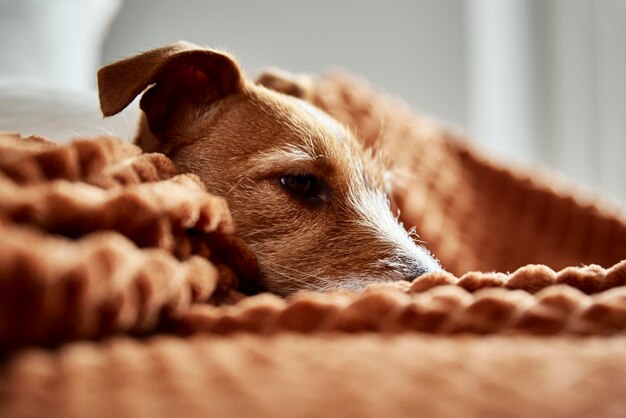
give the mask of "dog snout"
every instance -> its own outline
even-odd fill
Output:
[[[403,280],[410,281],[414,280],[416,278],[428,273],[441,270],[439,263],[433,258],[427,254],[425,249],[423,255],[422,253],[415,255],[409,255],[398,257],[399,256],[393,257],[398,261],[394,263],[395,270],[397,270]]]

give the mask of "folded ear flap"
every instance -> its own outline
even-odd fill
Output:
[[[260,73],[256,78],[255,82],[258,84],[275,91],[305,100],[310,100],[313,92],[313,80],[309,76],[302,74],[295,74],[276,68],[267,68]]]
[[[231,57],[224,53],[199,47],[187,42],[179,42],[167,46],[142,53],[138,55],[115,62],[100,69],[98,73],[98,86],[101,110],[104,116],[110,116],[120,112],[148,87],[153,86],[142,96],[141,107],[147,117],[150,128],[154,133],[168,120],[167,115],[182,103],[197,105],[208,104],[212,101],[233,93],[242,88],[244,84],[244,78],[239,66]]]

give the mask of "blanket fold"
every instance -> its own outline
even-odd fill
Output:
[[[316,294],[296,296],[288,301],[266,295],[247,299],[234,306],[213,307],[201,305],[193,306],[180,319],[180,332],[184,335],[199,333],[230,334],[243,331],[264,334],[287,332],[307,333],[342,332],[381,332],[385,333],[416,332],[438,334],[519,334],[542,335],[572,334],[577,335],[604,335],[621,334],[626,331],[626,287],[621,285],[589,296],[572,286],[558,284],[547,286],[533,295],[523,290],[513,290],[488,284],[484,287],[472,289],[473,293],[462,286],[461,281],[456,285],[440,284],[424,291],[417,291],[418,279],[404,291],[395,286],[376,285],[362,293]],[[613,269],[623,276],[626,272],[626,263],[622,262]],[[431,274],[424,279],[429,280],[436,276]]]
[[[57,179],[63,179],[74,182],[79,181],[105,188],[109,188],[124,185],[158,181],[173,177],[177,171],[171,161],[161,154],[141,154],[140,148],[111,137],[101,137],[88,140],[78,140],[64,146],[58,146],[45,138],[34,136],[23,138],[18,134],[3,133],[0,137],[0,171],[16,183],[20,185],[45,182]]]
[[[170,160],[159,154],[141,154],[138,148],[117,139],[104,137],[89,141],[82,140],[65,145],[58,145],[37,137],[22,138],[17,135],[1,134],[0,139],[0,308],[0,349],[27,344],[55,344],[78,338],[98,338],[121,332],[137,335],[153,332],[179,316],[194,303],[210,301],[214,303],[237,300],[240,296],[234,291],[241,281],[254,281],[257,273],[255,257],[234,234],[234,225],[225,200],[209,194],[195,175],[177,175]]]
[[[221,279],[217,269],[205,258],[194,256],[183,262],[179,261],[168,252],[161,249],[140,250],[120,234],[109,232],[90,235],[77,241],[43,235],[35,230],[0,223],[0,336],[0,346],[7,347],[19,344],[51,344],[78,338],[96,338],[119,332],[142,334],[155,329],[162,316],[175,317],[186,311],[193,303],[206,301],[215,291]]]

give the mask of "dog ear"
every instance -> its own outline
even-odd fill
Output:
[[[205,49],[190,43],[181,41],[164,47],[148,51],[135,56],[118,61],[101,68],[98,73],[98,86],[101,110],[104,116],[110,116],[118,113],[126,107],[139,95],[150,86],[141,99],[140,106],[145,113],[150,130],[156,135],[166,127],[172,117],[180,114],[180,108],[187,105],[198,106],[205,105],[242,89],[244,85],[244,77],[238,64],[227,54],[213,50]]]
[[[255,81],[256,83],[272,90],[308,101],[311,99],[313,92],[313,80],[309,76],[302,74],[295,74],[276,68],[269,68],[264,70],[257,76]]]

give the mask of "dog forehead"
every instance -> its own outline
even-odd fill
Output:
[[[311,104],[299,99],[294,98],[290,98],[292,101],[294,106],[307,116],[307,119],[314,121],[316,128],[337,139],[344,142],[350,139],[350,135],[345,128],[341,124],[324,112]]]
[[[272,122],[280,125],[292,132],[297,130],[310,134],[304,136],[313,136],[313,134],[321,139],[328,137],[332,137],[337,140],[342,141],[348,140],[350,135],[346,129],[342,125],[320,109],[307,102],[294,97],[272,91],[263,87],[255,87],[250,96],[250,103],[254,106],[261,112],[268,116]]]
[[[362,145],[347,128],[327,114],[313,105],[300,99],[275,92],[261,87],[252,99],[253,104],[274,123],[276,138],[272,138],[275,142],[270,146],[283,154],[284,158],[288,158],[289,152],[282,152],[286,150],[293,151],[299,160],[306,154],[311,161],[322,160],[333,168],[336,174],[342,173],[346,181],[354,182],[353,186],[363,185],[378,188],[383,184],[384,169],[382,163],[369,151],[364,149]]]

